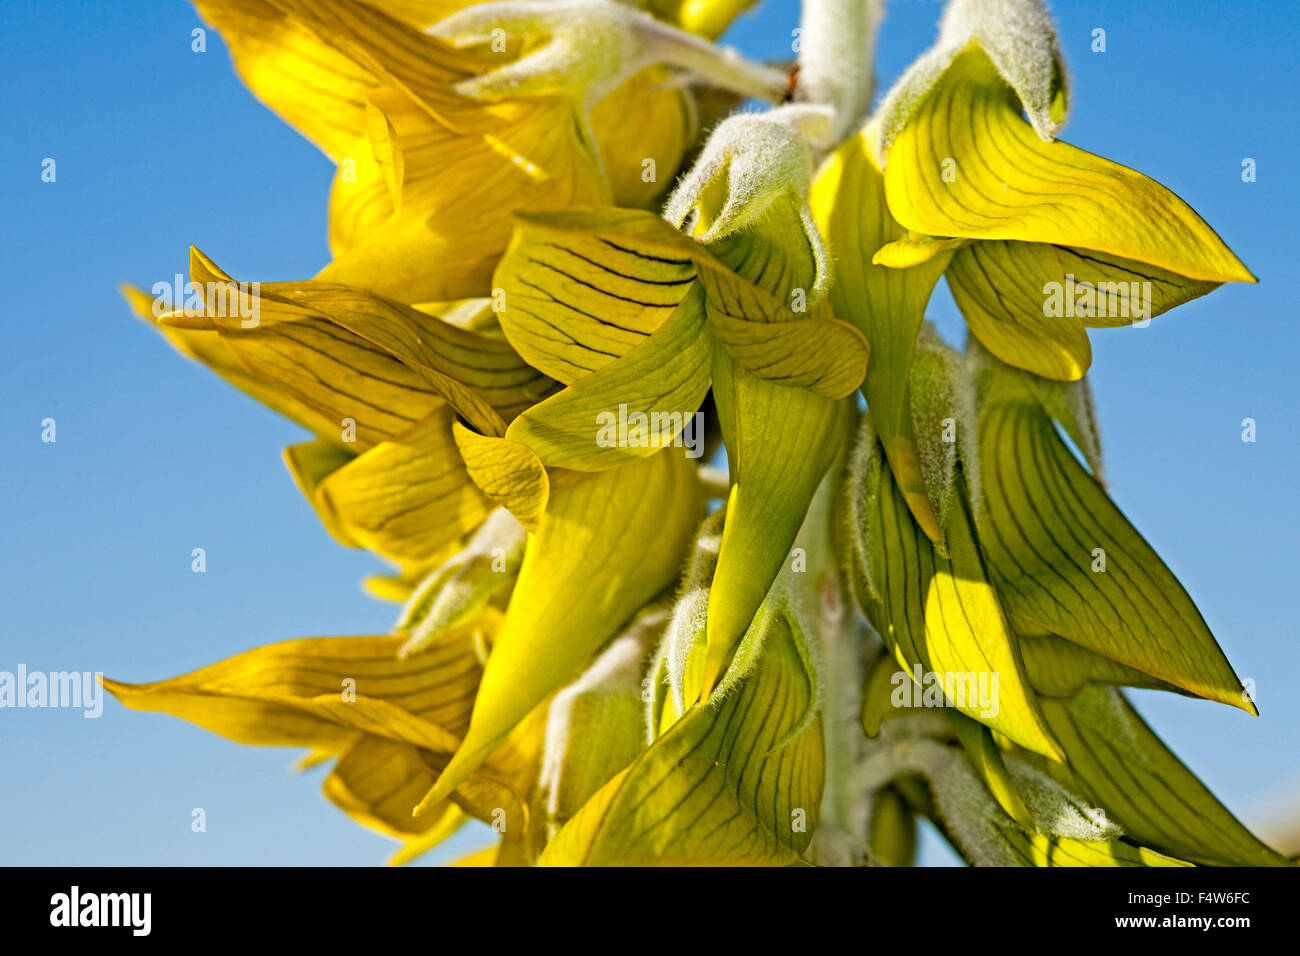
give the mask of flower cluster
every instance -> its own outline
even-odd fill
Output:
[[[293,476],[333,537],[395,564],[370,590],[404,605],[391,635],[300,639],[262,647],[169,681],[107,685],[126,706],[170,713],[243,743],[309,748],[308,764],[333,760],[324,794],[360,822],[400,840],[405,862],[477,819],[495,832],[478,862],[500,865],[910,863],[918,818],[930,819],[970,863],[1046,865],[1287,864],[1233,818],[1141,721],[1118,687],[1158,688],[1255,709],[1186,592],[1106,494],[1088,386],[1089,328],[1137,323],[1250,273],[1190,207],[1149,177],[1056,140],[1068,107],[1066,74],[1051,20],[1038,0],[950,0],[937,41],[868,115],[876,0],[809,0],[797,79],[714,43],[745,0],[503,0],[195,0],[252,90],[338,163],[328,216],[333,259],[313,280],[251,283],[251,308],[226,309],[210,295],[237,282],[196,249],[189,268],[198,299],[167,310],[132,290],[135,309],[178,349],[315,434],[285,452]],[[942,342],[923,319],[942,275],[971,331],[964,355]]]

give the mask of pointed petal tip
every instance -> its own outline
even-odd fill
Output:
[[[198,331],[215,331],[217,327],[210,317],[203,313],[190,310],[179,310],[163,313],[156,317],[157,324],[169,327]]]
[[[471,738],[467,736],[425,795],[413,809],[412,817],[420,817],[431,807],[446,799],[478,769],[496,741],[473,750],[468,749],[466,745]]]

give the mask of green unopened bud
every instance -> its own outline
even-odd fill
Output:
[[[893,787],[885,787],[873,794],[870,798],[868,840],[871,859],[876,866],[903,867],[914,865],[917,842],[917,828],[915,816],[897,789]]]
[[[746,61],[735,52],[661,22],[631,6],[607,0],[502,0],[468,6],[429,28],[429,32],[458,46],[500,43],[508,38],[549,38],[510,64],[458,84],[455,91],[470,97],[485,99],[570,92],[591,106],[642,69],[656,64],[677,67],[715,86],[775,102],[783,96],[787,83],[783,72]]]
[[[892,140],[956,57],[971,45],[980,47],[1018,97],[1028,120],[1042,139],[1051,141],[1064,125],[1068,113],[1069,97],[1067,72],[1052,18],[1041,0],[950,0],[945,10],[936,44],[906,70],[884,99],[870,122],[868,139],[880,165],[884,166]]]
[[[404,656],[419,652],[447,630],[473,618],[494,595],[514,582],[522,560],[527,534],[516,519],[505,508],[493,511],[463,549],[430,574],[411,596],[396,626],[398,631],[410,631],[410,636],[399,652]]]
[[[882,450],[868,416],[863,416],[849,458],[842,493],[841,519],[836,529],[835,542],[840,569],[859,606],[871,620],[869,609],[878,606],[881,600],[879,588],[873,574],[871,554],[867,546],[872,536],[867,532],[877,512],[881,483],[881,469],[885,467]],[[872,626],[879,626],[879,619],[872,619]]]
[[[947,532],[956,494],[969,492],[973,512],[978,516],[979,490],[978,447],[973,383],[968,366],[962,356],[946,344],[928,323],[921,328],[909,377],[910,402],[916,450],[929,501],[940,526],[940,540],[935,544],[939,553],[947,557]],[[958,464],[966,483],[965,490],[958,483]]]
[[[814,145],[827,142],[833,134],[833,113],[828,107],[792,104],[762,113],[737,114],[724,121],[711,134],[699,158],[670,197],[663,216],[674,225],[687,228],[698,241],[710,245],[748,231],[764,229],[763,240],[779,248],[794,243],[804,244],[814,266],[809,300],[818,302],[828,289],[830,278],[829,256],[808,204],[815,159]],[[798,224],[801,235],[792,238],[783,227],[782,219]]]

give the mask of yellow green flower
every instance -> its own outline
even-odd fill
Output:
[[[332,260],[314,279],[239,281],[193,250],[188,289],[166,302],[128,287],[131,307],[180,351],[309,432],[284,452],[291,475],[334,539],[392,563],[370,592],[403,604],[391,634],[297,639],[254,649],[168,681],[105,684],[129,708],[167,712],[243,744],[306,748],[302,766],[332,761],[324,796],[363,825],[396,840],[404,864],[476,821],[487,845],[462,865],[909,865],[919,819],[929,819],[969,863],[999,865],[1288,865],[1232,816],[1139,718],[1121,686],[1174,692],[1255,709],[1187,592],[1106,494],[1088,385],[1086,325],[1118,324],[1096,311],[1100,282],[1151,282],[1150,300],[1115,293],[1141,319],[1249,274],[1191,209],[1150,179],[1054,140],[1068,105],[1063,61],[1046,9],[1031,0],[952,0],[938,42],[866,118],[878,3],[808,0],[798,82],[713,43],[746,0],[569,0],[463,3],[458,0],[196,0],[252,90],[339,163],[329,205]],[[923,319],[939,277],[946,276],[973,335],[964,354],[943,343]],[[1054,316],[1045,289],[1058,280],[1071,310]],[[1080,313],[1079,283],[1093,283],[1093,310]],[[743,96],[781,105],[733,112]]]

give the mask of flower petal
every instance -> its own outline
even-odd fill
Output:
[[[824,748],[820,718],[797,730],[815,694],[784,618],[775,615],[754,669],[741,679],[735,691],[718,702],[694,705],[629,767],[600,789],[552,840],[539,860],[539,865],[785,865],[798,863],[817,823],[824,777]]]
[[[1069,766],[1044,767],[1065,785],[1079,790],[1107,809],[1123,825],[1129,839],[1181,858],[1212,865],[1245,866],[1288,866],[1291,862],[1262,843],[1226,809],[1188,768],[1160,740],[1117,689],[1094,686],[1069,699],[1043,701],[1044,713],[1066,752]]]
[[[317,488],[313,500],[327,528],[345,545],[363,547],[399,562],[419,562],[433,559],[447,546],[477,527],[493,508],[493,502],[474,485],[452,435],[452,411],[446,407],[399,437],[381,442],[325,478]]]
[[[932,539],[939,539],[940,527],[931,507],[916,450],[908,398],[908,384],[917,338],[931,293],[953,254],[951,249],[938,250],[913,268],[900,269],[874,264],[874,257],[881,248],[906,238],[907,232],[892,218],[885,203],[883,177],[869,153],[865,133],[846,142],[823,166],[813,187],[811,201],[814,216],[835,254],[834,278],[829,299],[836,315],[854,324],[870,341],[871,353],[862,390],[873,423],[901,489],[919,524]]]
[[[884,177],[889,209],[904,227],[931,236],[1038,242],[1093,250],[1151,265],[1191,278],[1215,282],[1254,280],[1250,273],[1195,211],[1165,187],[1132,170],[1059,141],[1044,142],[1022,117],[1016,97],[981,50],[973,46],[958,56],[900,132],[890,151]]]
[[[816,490],[851,428],[852,408],[848,400],[830,400],[805,389],[775,385],[743,369],[723,348],[714,350],[714,398],[728,455],[730,490],[717,567],[711,587],[706,628],[707,652],[702,689],[706,695],[717,685],[733,653],[787,558]]]
[[[470,730],[459,750],[421,805],[428,806],[444,798],[480,765],[495,744],[542,700],[569,681],[581,667],[634,613],[673,581],[704,507],[693,463],[671,449],[645,460],[595,473],[574,486],[556,490],[528,547],[505,620],[493,646],[475,704]]]
[[[981,404],[980,437],[984,500],[980,521],[980,539],[1013,625],[1023,632],[1051,631],[1117,662],[1133,667],[1193,694],[1256,712],[1193,602],[1171,572],[1069,450],[1039,400],[1031,377],[1001,365],[993,370]]]
[[[1082,321],[1060,312],[1054,314],[1044,308],[1043,277],[1032,269],[1043,254],[1051,260],[1051,247],[1037,244],[1006,242],[977,242],[960,249],[953,257],[946,274],[953,297],[975,338],[1001,361],[1052,380],[1073,381],[1082,377],[1091,365],[1092,349]]]
[[[673,444],[704,401],[711,382],[713,341],[705,321],[704,296],[697,283],[670,316],[649,337],[622,356],[519,415],[509,427],[505,437],[529,445],[545,465],[587,471],[603,469],[655,454],[658,450]],[[644,416],[640,434],[632,435],[637,424],[629,415]]]
[[[879,452],[857,478],[859,486],[850,492],[862,502],[855,510],[865,525],[849,532],[863,536],[870,565],[870,580],[880,599],[870,598],[862,609],[897,660],[915,681],[918,669],[923,680],[973,679],[996,689],[995,713],[983,712],[976,694],[947,703],[1034,752],[1059,760],[1062,754],[1044,721],[1035,696],[1026,680],[1016,640],[1008,627],[998,595],[989,583],[963,498],[951,516],[948,529],[949,558],[941,557],[913,520],[889,470],[881,466]]]
[[[654,214],[608,207],[555,214],[520,215],[515,236],[494,277],[494,285],[505,293],[505,307],[498,313],[501,326],[511,344],[529,364],[567,385],[578,381],[640,345],[673,314],[695,282],[695,243]]]

